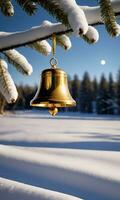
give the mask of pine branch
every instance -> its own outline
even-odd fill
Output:
[[[33,0],[33,2],[37,3],[46,10],[53,16],[57,18],[56,19],[64,24],[69,27],[69,24],[67,16],[63,9],[61,9],[58,2],[54,0]]]
[[[47,39],[52,37],[52,34],[55,33],[56,35],[60,35],[69,33],[73,31],[71,28],[68,28],[63,25],[59,23],[55,23],[53,27],[48,27],[48,28],[41,26],[35,27],[29,30],[23,32],[19,32],[7,33],[0,32],[0,52],[14,48],[16,48],[22,46],[31,44],[34,42],[35,42]],[[93,26],[101,24],[103,24],[100,14],[100,7],[90,7],[86,6],[88,7],[82,7],[83,11],[84,11],[87,18],[88,24]],[[116,15],[119,17],[120,17],[120,2],[118,1],[113,1],[112,4],[115,14]]]
[[[29,75],[31,74],[33,70],[32,71],[32,67],[24,56],[14,49],[13,50],[9,50],[4,52],[4,54],[9,63],[13,65],[18,71],[25,75]]]
[[[6,65],[7,67],[7,63],[4,60],[0,59],[0,91],[7,101],[9,103],[14,103],[16,100],[18,96],[18,94],[14,83],[8,71],[7,70]]]
[[[35,13],[37,10],[36,2],[35,4],[34,1],[28,0],[16,0],[17,2],[27,14],[31,16],[31,15],[35,14]]]
[[[40,0],[36,0],[34,1],[38,3],[57,19],[59,21],[63,23],[67,27],[71,27],[73,30],[74,34],[78,36],[78,35],[82,35],[86,33],[88,29],[88,24],[86,18],[86,17],[83,10],[77,5],[75,0],[70,0],[72,1],[67,0],[63,0],[59,1],[55,0],[45,0],[47,1]]]
[[[0,3],[1,12],[6,16],[13,16],[14,14],[14,8],[10,0],[1,0]]]
[[[104,23],[107,31],[108,31],[109,35],[113,37],[119,35],[119,28],[117,23],[116,22],[116,18],[111,4],[110,0],[99,0],[100,7],[101,11],[101,16]]]

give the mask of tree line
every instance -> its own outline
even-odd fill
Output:
[[[112,73],[109,74],[109,78],[107,79],[103,72],[101,76],[99,82],[96,77],[92,80],[88,72],[85,72],[82,79],[81,81],[76,73],[73,78],[68,77],[68,83],[70,92],[77,104],[76,107],[68,108],[63,108],[62,111],[69,111],[85,113],[109,114],[120,114],[120,69],[117,74],[117,77],[116,81],[114,81]],[[19,85],[17,87],[19,95],[17,102],[14,104],[7,104],[5,100],[3,98],[1,94],[0,97],[0,113],[3,113],[5,109],[6,110],[18,110],[33,109],[30,105],[30,101],[34,96],[37,90],[37,86],[32,87],[28,85]]]

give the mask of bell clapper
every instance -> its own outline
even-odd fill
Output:
[[[55,116],[58,112],[58,108],[56,107],[53,107],[49,108],[49,113],[53,116]]]

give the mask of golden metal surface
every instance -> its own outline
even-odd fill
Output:
[[[58,113],[58,108],[54,107],[53,108],[49,108],[49,110],[48,110],[51,115],[54,116]]]
[[[56,108],[63,107],[71,107],[76,105],[76,103],[71,96],[69,90],[68,91],[67,75],[62,69],[58,68],[50,68],[52,69],[47,69],[42,72],[41,83],[34,98],[33,99],[30,104],[31,106],[42,107],[48,107],[51,114],[54,115],[58,112],[58,109]]]

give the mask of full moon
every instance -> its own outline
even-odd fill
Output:
[[[106,63],[106,61],[102,59],[100,62],[101,65],[105,65]]]

